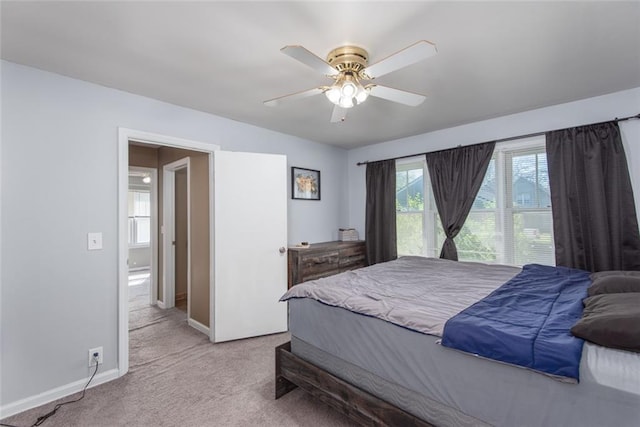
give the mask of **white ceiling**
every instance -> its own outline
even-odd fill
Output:
[[[415,2],[324,2],[320,1],[258,2],[19,2],[1,1],[1,54],[3,59],[138,94],[323,143],[351,148],[640,86],[640,2]],[[377,79],[378,83],[427,95],[427,99],[420,107],[410,107],[371,97],[363,104],[350,109],[346,122],[330,123],[332,104],[322,95],[295,101],[276,107],[263,106],[264,100],[326,84],[332,81],[278,51],[285,45],[300,44],[324,59],[330,50],[344,44],[356,44],[368,50],[371,64],[421,39],[433,41],[440,52],[434,57]]]

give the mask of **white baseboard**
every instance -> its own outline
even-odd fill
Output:
[[[210,328],[206,326],[199,322],[195,320],[190,318],[189,320],[188,318],[188,324],[195,329],[209,336],[210,332]]]
[[[39,394],[10,403],[0,407],[0,419],[2,419],[39,406],[49,403],[53,401],[67,396],[73,394],[82,390],[89,380],[90,377],[70,383]],[[102,373],[98,373],[93,379],[88,387],[89,388],[111,381],[118,378],[119,369],[113,369]]]

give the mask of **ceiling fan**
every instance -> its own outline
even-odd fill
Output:
[[[425,99],[424,95],[397,89],[372,83],[363,83],[423,60],[437,53],[435,44],[425,40],[421,40],[387,57],[372,65],[368,65],[369,56],[366,50],[357,46],[349,45],[342,46],[332,50],[327,56],[326,61],[317,56],[302,46],[291,45],[281,48],[282,52],[334,80],[333,84],[326,86],[322,86],[272,99],[263,103],[268,106],[276,106],[282,102],[298,99],[320,94],[324,94],[334,105],[331,122],[345,121],[347,110],[355,105],[363,103],[368,96],[372,96],[411,106],[416,106],[422,103]]]

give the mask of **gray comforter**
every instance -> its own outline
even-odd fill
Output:
[[[460,262],[424,257],[406,256],[396,260],[296,285],[290,289],[282,296],[281,301],[285,301],[291,298],[311,298],[328,305],[339,307],[358,313],[379,318],[416,331],[441,337],[446,320],[483,298],[520,272],[520,268],[501,265],[466,262]]]

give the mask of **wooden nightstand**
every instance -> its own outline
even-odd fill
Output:
[[[292,247],[288,248],[288,287],[307,281],[325,277],[366,266],[366,254],[364,241],[334,241],[330,242],[318,243],[311,244],[308,248]]]

